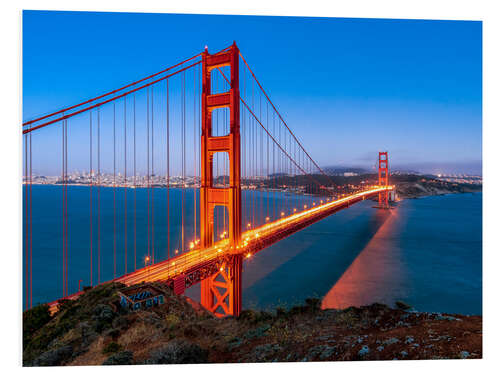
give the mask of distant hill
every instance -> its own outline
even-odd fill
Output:
[[[323,169],[327,174],[332,175],[342,175],[345,173],[350,173],[363,174],[370,173],[369,169],[358,167],[349,167],[331,166],[327,166],[329,167],[324,167]]]

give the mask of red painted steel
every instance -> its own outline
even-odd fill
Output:
[[[388,157],[388,152],[379,152],[378,171],[378,182],[379,186],[389,186],[389,180]],[[388,191],[384,191],[379,193],[378,200],[380,208],[389,208],[388,201]]]
[[[211,247],[214,241],[214,210],[217,205],[227,208],[229,224],[229,242],[234,250],[239,245],[241,237],[241,199],[240,166],[241,162],[240,147],[239,79],[239,50],[234,42],[229,50],[211,55],[206,49],[202,55],[202,120],[201,153],[200,222],[200,233],[202,247]],[[210,311],[218,315],[233,315],[238,316],[241,310],[241,256],[237,255],[223,265],[216,274],[203,280],[201,284],[201,304]],[[218,152],[227,152],[229,161],[229,188],[214,188],[213,183],[213,156]],[[230,89],[227,93],[211,94],[211,76],[213,70],[225,66],[229,66],[231,70]],[[213,110],[224,107],[229,108],[230,124],[229,134],[225,136],[212,136],[212,116]],[[220,289],[224,290],[221,294]]]
[[[93,98],[87,100],[77,104],[43,116],[23,123],[22,126],[26,126],[40,121],[48,118],[71,110],[94,101],[98,100],[116,93],[125,89],[136,85],[142,82],[152,78],[168,71],[182,65],[187,62],[192,60],[200,56],[200,53],[165,69],[161,71],[136,81],[114,90]]]
[[[269,144],[273,145],[273,173],[275,169],[275,147],[284,154],[277,161],[279,170],[294,174],[294,169],[310,177],[309,191],[322,186],[311,173],[314,167],[324,174],[289,128],[241,55],[235,43],[230,47],[210,55],[208,50],[170,68],[121,88],[65,109],[82,108],[71,113],[66,113],[62,110],[26,123],[30,129],[24,129],[26,149],[29,135],[29,168],[26,160],[25,175],[29,174],[27,181],[31,187],[31,131],[44,127],[55,122],[63,121],[63,159],[62,182],[67,185],[67,118],[97,108],[98,140],[98,168],[100,177],[100,128],[99,107],[113,101],[113,185],[116,190],[116,179],[115,100],[143,89],[147,89],[148,133],[148,184],[149,188],[149,145],[149,86],[165,79],[167,88],[167,184],[170,188],[169,147],[168,78],[200,64],[202,76],[200,161],[200,245],[171,258],[168,253],[165,261],[154,263],[154,233],[152,237],[153,254],[149,253],[149,211],[148,216],[148,253],[144,268],[138,269],[134,266],[134,271],[111,280],[129,285],[147,281],[162,281],[171,286],[176,294],[183,294],[186,288],[201,282],[201,304],[217,316],[239,315],[242,308],[242,261],[247,258],[325,217],[365,199],[378,196],[379,207],[388,208],[389,191],[395,187],[389,185],[388,152],[379,152],[378,185],[333,201],[309,198],[312,202],[303,205],[304,211],[298,211],[290,206],[278,207],[278,214],[273,200],[273,214],[279,218],[269,221],[269,215],[262,226],[253,220],[260,203],[252,196],[252,223],[242,232],[241,176],[240,101],[254,122],[255,128],[250,128],[252,150],[250,167],[255,175],[263,175],[263,170],[259,171],[259,159],[263,163],[264,148],[258,150],[257,143],[259,137],[267,136],[267,175],[270,175]],[[290,134],[275,131],[273,114],[273,134],[262,122],[262,103],[258,112],[253,102],[253,83],[251,106],[239,94],[239,60],[240,56],[273,109]],[[70,299],[78,298],[81,292],[68,295],[67,276],[68,249],[67,240],[67,190],[63,189],[63,298]],[[214,154],[227,152],[229,163],[229,185],[223,188],[214,185]],[[221,136],[214,135],[212,123],[213,110],[227,107],[229,114],[229,134]],[[214,210],[218,205],[227,209],[228,225],[228,237],[214,238]],[[226,80],[230,90],[220,93],[212,93],[212,73],[216,70]],[[26,271],[29,276],[29,302],[31,306],[31,206],[29,213],[29,259]],[[126,104],[124,100],[124,144],[125,180],[127,176]],[[91,217],[90,222],[90,256],[92,268],[93,237],[92,218],[92,190],[90,190]],[[114,213],[113,273],[116,274],[116,218]],[[134,95],[134,186],[136,181],[135,128],[135,99]],[[175,72],[144,83],[144,81],[178,66]],[[90,116],[90,169],[92,172],[92,120]],[[136,252],[135,193],[134,189],[134,256]],[[151,138],[153,138],[153,96],[151,92]],[[183,64],[201,55],[201,60],[181,68]],[[230,78],[225,77],[222,67],[230,67]],[[98,249],[100,258],[100,218],[98,224]],[[52,312],[57,308],[58,301],[49,304]],[[295,153],[302,149],[302,164]],[[98,285],[100,282],[100,259],[98,263]],[[264,210],[261,196],[260,205],[260,217]],[[125,236],[125,260],[127,255],[127,240]],[[42,124],[33,125],[40,120],[48,120]],[[49,120],[54,115],[61,115],[58,119]],[[90,282],[92,286],[93,275],[91,267]],[[185,91],[185,74],[183,74],[183,87]],[[151,159],[151,168],[154,176],[154,165]],[[31,204],[31,189],[27,193]],[[274,176],[274,184],[281,184]],[[292,137],[296,143],[292,150]],[[151,142],[151,155],[155,154]],[[130,88],[142,82],[140,87]],[[170,238],[167,232],[168,250]],[[170,208],[167,198],[167,213]],[[185,172],[183,155],[183,177]],[[128,92],[120,92],[129,87]],[[268,200],[267,215],[270,209]]]
[[[323,219],[328,216],[364,200],[378,195],[381,190],[389,191],[394,189],[392,185],[384,187],[378,187],[309,208],[306,210],[242,233],[242,242],[235,252],[229,244],[229,240],[225,239],[213,244],[210,248],[202,248],[185,253],[153,265],[147,265],[143,268],[107,282],[118,282],[128,285],[132,285],[144,282],[162,281],[181,292],[183,286],[179,284],[183,279],[185,289],[210,278],[215,279],[219,273],[228,273],[228,266],[235,268],[237,272],[233,274],[238,282],[236,286],[241,285],[240,261],[233,258],[245,259],[251,257],[262,250],[281,240]],[[60,299],[49,304],[51,311],[56,311]],[[227,301],[226,297],[226,302],[240,303],[232,309],[241,308],[241,299],[234,299]],[[76,293],[64,298],[68,299],[75,299],[82,293]],[[220,283],[212,284],[208,287],[221,287]],[[221,290],[218,295],[224,296],[225,292]],[[231,308],[229,304],[226,308],[229,312]],[[225,279],[217,281],[225,282]],[[221,316],[217,311],[216,315]]]

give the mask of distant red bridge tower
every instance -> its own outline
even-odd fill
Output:
[[[388,156],[388,152],[379,152],[378,169],[378,186],[389,186],[389,177]],[[386,189],[385,191],[379,193],[378,198],[379,206],[377,207],[386,209],[390,207],[388,203],[389,199],[389,193]]]
[[[235,43],[226,51],[211,55],[205,50],[202,56],[202,119],[200,213],[201,243],[204,248],[212,246],[214,241],[214,212],[215,206],[222,206],[227,208],[229,223],[229,240],[232,251],[226,258],[224,265],[214,274],[201,281],[201,304],[210,311],[219,316],[231,315],[238,316],[241,310],[242,298],[241,291],[242,255],[236,252],[241,236],[241,220],[240,149],[239,64],[239,51]],[[213,183],[213,155],[219,152],[227,152],[229,160],[229,187],[223,188],[214,188]],[[211,71],[224,66],[229,66],[231,70],[230,87],[229,91],[223,93],[211,94]],[[222,136],[212,136],[212,114],[213,110],[224,107],[229,108],[230,128],[229,134]]]

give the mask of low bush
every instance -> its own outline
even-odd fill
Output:
[[[121,350],[123,348],[119,344],[113,341],[106,345],[102,351],[103,354],[108,354],[115,353]]]

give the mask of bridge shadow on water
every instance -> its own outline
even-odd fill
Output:
[[[311,297],[322,298],[322,308],[342,308],[352,305],[361,305],[373,302],[391,303],[396,296],[389,296],[386,286],[402,276],[403,272],[392,233],[398,219],[398,210],[376,210],[371,207],[373,202],[367,201],[340,212],[325,219],[267,249],[246,264],[243,277],[243,308],[273,309],[278,306],[289,307],[303,302],[305,298]]]

